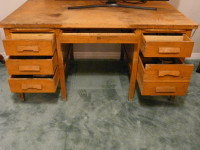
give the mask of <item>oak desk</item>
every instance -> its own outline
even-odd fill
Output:
[[[11,91],[15,93],[20,93],[20,97],[23,98],[23,93],[52,93],[56,91],[58,83],[60,80],[63,100],[66,100],[65,69],[68,56],[73,60],[73,43],[122,43],[122,58],[124,50],[127,57],[130,70],[130,81],[129,100],[132,100],[134,94],[136,79],[137,78],[142,95],[186,95],[193,66],[184,64],[183,59],[177,60],[172,65],[157,65],[147,63],[153,61],[154,57],[180,58],[190,57],[193,46],[193,42],[189,38],[193,29],[197,29],[198,25],[186,17],[166,2],[148,2],[141,6],[158,7],[157,11],[144,10],[120,8],[99,8],[76,10],[68,10],[67,7],[70,6],[94,4],[101,3],[97,1],[66,1],[44,0],[28,0],[26,3],[5,19],[0,22],[0,27],[4,28],[6,39],[3,41],[6,53],[9,57],[6,62],[8,72],[11,76],[9,80]],[[62,50],[63,43],[66,43],[67,50]]]

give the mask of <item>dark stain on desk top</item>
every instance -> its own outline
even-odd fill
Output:
[[[49,16],[54,17],[59,17],[63,14],[58,13],[56,14],[49,14]]]

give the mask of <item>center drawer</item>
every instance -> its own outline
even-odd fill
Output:
[[[55,34],[53,33],[34,34],[32,33],[12,33],[10,39],[7,39],[3,40],[3,42],[6,54],[10,56],[52,56],[54,53],[56,46],[55,38]]]
[[[62,33],[59,38],[60,41],[64,43],[113,43],[125,43],[130,44],[139,42],[138,41],[138,36],[134,33]]]
[[[32,57],[27,56],[19,57],[10,56],[6,61],[7,71],[8,69],[8,74],[13,75],[53,75],[55,72],[56,68],[58,64],[57,58],[57,54],[55,51],[54,56],[42,56]]]
[[[16,75],[11,76],[8,80],[10,86],[11,92],[16,93],[55,93],[58,85],[59,79],[59,73],[58,68],[57,68],[54,75],[52,76],[14,76]]]
[[[193,49],[194,43],[188,36],[184,34],[185,35],[142,35],[141,50],[145,58],[146,57],[190,57]]]
[[[192,72],[194,67],[194,65],[189,64],[185,64],[178,58],[171,59],[174,61],[173,64],[160,64],[160,62],[158,58],[145,58],[142,56],[140,56],[138,66],[137,80],[139,85],[140,90],[142,95],[185,95],[187,92],[188,87],[191,77]]]

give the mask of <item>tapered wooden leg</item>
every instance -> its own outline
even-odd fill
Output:
[[[5,61],[2,55],[0,55],[0,63],[5,64]]]
[[[58,57],[59,69],[58,67],[59,71],[59,75],[60,79],[61,90],[63,101],[66,101],[67,95],[66,89],[65,76],[64,65],[63,58],[63,54],[61,44],[59,38],[60,32],[61,34],[60,30],[58,30],[56,31],[57,41],[57,49]]]
[[[130,75],[130,80],[129,95],[129,101],[132,101],[134,96],[135,88],[137,74],[138,62],[139,58],[140,46],[140,42],[141,42],[140,37],[138,43],[139,44],[135,44],[134,47],[133,58],[132,67]],[[140,36],[141,38],[141,32],[142,34],[141,30],[137,30],[136,32],[136,36],[137,34],[139,38]]]
[[[170,99],[169,100],[173,102],[174,100],[175,102],[175,97],[177,96],[170,96]]]
[[[25,98],[24,93],[19,93],[20,101],[23,102],[25,101]]]
[[[198,73],[200,73],[200,62],[199,65],[196,71]]]
[[[123,45],[124,47],[123,43],[121,46],[121,51],[120,60],[123,61],[124,59],[124,52]]]
[[[73,44],[71,44],[70,53],[70,60],[73,61],[74,61],[74,53]]]

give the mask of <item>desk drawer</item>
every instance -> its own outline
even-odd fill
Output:
[[[193,64],[185,64],[178,58],[174,58],[170,60],[172,60],[174,64],[159,64],[162,63],[160,59],[154,58],[145,58],[142,56],[139,57],[138,69],[143,76],[144,81],[146,82],[150,82],[154,81],[159,82],[163,81],[174,82],[188,82],[190,81],[194,66]]]
[[[27,57],[29,56],[21,57],[14,57],[10,56],[6,61],[6,64],[8,72],[11,75],[53,75],[55,72],[56,68],[58,64],[57,58],[57,54],[56,51],[53,57],[51,56],[45,57],[47,56],[35,57]]]
[[[8,80],[10,86],[11,92],[16,93],[55,93],[58,85],[59,77],[59,73],[58,68],[53,76],[38,77],[40,76],[35,77],[33,76],[11,76]]]
[[[47,33],[49,34],[18,34],[14,33],[12,34],[11,35],[11,39],[7,39],[3,40],[5,50],[7,55],[12,56],[53,56],[54,52],[56,47],[55,36],[52,32],[52,34]]]
[[[183,63],[180,59],[176,58],[172,59],[176,64],[156,64],[156,62],[159,62],[157,58],[145,58],[141,56],[140,55],[138,66],[137,80],[139,85],[140,89],[142,95],[185,95],[187,92],[187,90],[191,77],[194,66],[189,64],[183,64]]]
[[[130,43],[128,44],[137,43],[138,41],[138,36],[134,33],[62,33],[59,38],[60,41],[64,43]]]
[[[187,93],[188,88],[189,84],[189,82],[185,83],[184,82],[180,83],[182,82],[169,83],[153,82],[154,83],[148,82],[146,82],[142,84],[142,86],[139,84],[140,89],[142,97],[143,96],[174,96],[178,95],[176,96],[186,95]]]
[[[190,57],[193,49],[194,43],[187,35],[182,35],[178,36],[170,35],[162,36],[164,35],[143,35],[142,38],[141,46],[141,50],[145,58],[146,57]]]

